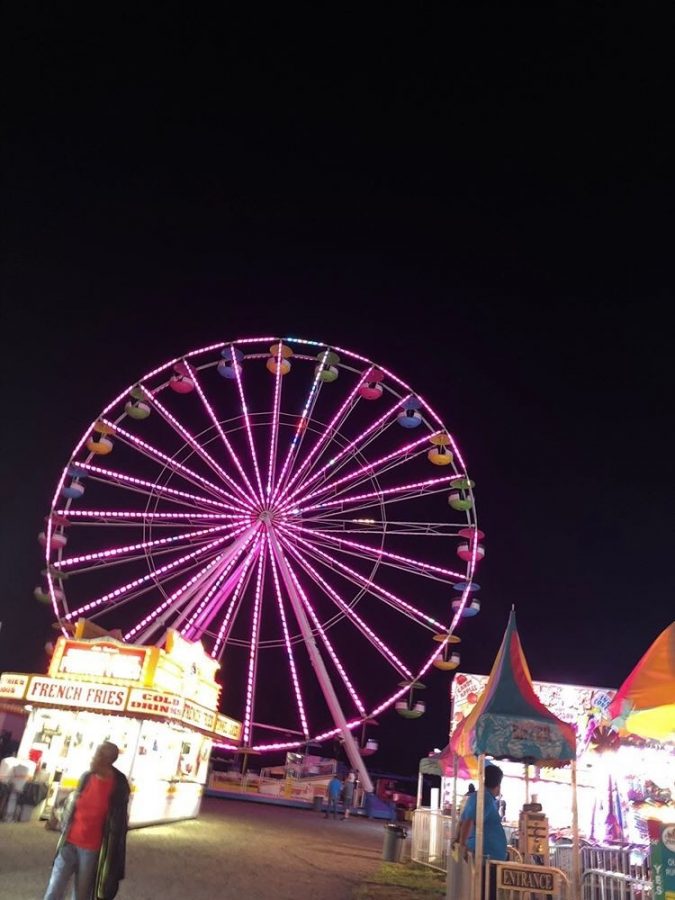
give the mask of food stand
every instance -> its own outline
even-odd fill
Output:
[[[86,625],[82,619],[72,638],[60,637],[56,643],[47,675],[4,672],[0,677],[0,699],[22,706],[30,713],[16,759],[35,763],[35,778],[49,784],[42,817],[74,787],[89,764],[96,746],[106,739],[118,745],[120,752],[116,765],[131,783],[130,827],[196,817],[199,813],[213,741],[228,742],[235,748],[241,737],[241,723],[217,712],[221,688],[214,678],[219,664],[205,652],[200,642],[191,643],[169,629],[165,648],[126,644],[109,636],[83,641]]]

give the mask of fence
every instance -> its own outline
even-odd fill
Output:
[[[413,811],[411,857],[413,861],[443,871],[447,871],[448,865],[448,852],[451,842],[451,817],[443,815],[439,810],[419,808]]]
[[[653,900],[647,847],[627,847],[596,846],[581,848],[582,900]],[[473,859],[466,860],[452,848],[451,818],[436,810],[418,808],[413,813],[412,828],[411,857],[413,861],[448,873],[448,898],[467,900],[473,896]],[[556,845],[551,848],[551,868],[522,866],[519,861],[517,851],[510,847],[509,865],[522,872],[533,870],[540,873],[544,871],[554,873],[554,885],[552,891],[544,892],[539,888],[534,892],[541,896],[567,900],[572,896],[569,886],[573,879],[573,849],[571,845]],[[522,888],[517,892],[505,886],[496,888],[496,900],[509,900],[523,897]],[[496,863],[489,863],[487,874],[493,876],[497,875]]]
[[[588,869],[583,872],[582,881],[582,900],[651,900],[652,894],[652,884],[650,880],[643,878],[637,878],[628,874],[597,869]]]

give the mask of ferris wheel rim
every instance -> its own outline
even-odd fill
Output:
[[[129,386],[109,403],[105,408],[86,430],[74,450],[68,463],[64,468],[59,479],[50,508],[50,514],[46,529],[46,541],[45,558],[47,565],[47,579],[49,586],[49,591],[55,613],[60,620],[54,585],[50,573],[54,560],[51,555],[50,544],[52,525],[52,516],[61,512],[67,513],[74,502],[71,497],[57,506],[61,490],[65,482],[68,470],[86,442],[88,436],[98,421],[106,422],[109,412],[122,402],[136,385],[143,385],[150,379],[165,372],[170,372],[172,367],[183,361],[190,366],[204,354],[210,353],[231,346],[241,347],[263,343],[287,342],[311,347],[328,348],[352,360],[383,372],[385,376],[410,395],[417,397],[436,428],[448,434],[459,465],[460,470],[466,477],[466,466],[462,456],[451,433],[445,429],[442,421],[431,407],[427,401],[414,392],[410,386],[391,371],[367,358],[348,350],[335,346],[298,338],[240,338],[234,341],[225,341],[199,348],[169,361],[147,373],[137,382]],[[406,692],[403,688],[387,699],[385,705],[381,703],[367,709],[364,715],[347,724],[351,728],[355,727],[366,718],[376,716]],[[236,494],[229,496],[223,496],[223,492],[216,490],[210,500],[212,504],[229,503]],[[432,653],[424,663],[412,680],[417,680],[428,670],[436,654]],[[474,505],[470,514],[467,510],[466,524],[477,530],[477,519]],[[473,577],[476,561],[474,557],[469,563],[466,572],[466,580],[469,584]],[[244,359],[267,358],[270,354],[258,353],[244,354]],[[384,517],[381,522],[382,526],[382,538],[381,549],[383,548],[387,530],[387,521]],[[195,370],[200,372],[204,369],[213,367],[217,362],[208,362],[201,365],[195,365]],[[447,630],[451,633],[457,624],[459,615],[455,615],[449,625]],[[323,517],[330,519],[334,514],[330,512],[322,512],[316,515],[317,521]],[[329,731],[316,736],[312,739],[325,739],[337,731]],[[306,741],[300,740],[296,742],[283,744],[290,748],[294,746],[302,746]],[[152,389],[158,394],[165,389],[168,381]],[[94,454],[90,453],[85,461],[78,465],[91,465]],[[316,356],[303,357],[299,352],[295,358],[310,360],[315,364]],[[172,478],[176,476],[176,470],[171,470],[164,487],[167,487]],[[380,497],[380,506],[382,510],[383,518],[386,514],[386,506],[388,501],[384,502]],[[126,413],[122,412],[113,424],[115,426],[126,418]],[[56,554],[59,563],[63,556],[63,548],[59,548]],[[179,455],[188,445],[184,445],[174,452],[174,457]],[[148,548],[144,550],[147,560],[154,559],[153,553],[148,554]],[[401,396],[387,384],[388,389],[400,400]],[[151,520],[148,524],[149,534],[156,525]],[[283,644],[280,639],[269,645],[279,647]],[[341,363],[339,368],[350,368],[355,372],[359,370]],[[156,484],[165,472],[163,468],[155,480]],[[155,497],[155,513],[160,502],[159,497]],[[377,571],[381,561],[376,561],[373,572]],[[262,485],[260,476],[258,476],[259,487],[262,492]],[[240,419],[242,415],[232,416],[232,420]],[[165,596],[165,590],[163,586],[157,585]],[[195,451],[193,447],[191,451],[187,456],[187,460]],[[292,487],[293,480],[290,484],[285,486],[289,491]],[[262,416],[271,414],[267,412],[255,414]],[[469,490],[473,501],[472,486]],[[152,500],[150,496],[147,501],[148,506]],[[339,502],[350,502],[348,497],[347,499]],[[317,491],[321,497],[321,487]],[[292,501],[293,495],[291,490],[290,498]],[[329,536],[327,540],[329,545],[331,540]],[[339,616],[340,621],[345,616]],[[70,614],[66,605],[66,612]],[[280,496],[283,497],[283,488]],[[196,436],[201,437],[202,432]],[[411,490],[415,487],[413,482]],[[351,543],[357,544],[358,540]],[[107,611],[102,611],[102,616]],[[331,535],[330,530],[326,534]],[[430,431],[433,426],[429,425]],[[298,636],[297,642],[301,641]],[[430,525],[433,523],[422,523]],[[144,520],[144,530],[146,525]],[[466,599],[463,595],[462,600]],[[366,590],[365,586],[362,591]]]

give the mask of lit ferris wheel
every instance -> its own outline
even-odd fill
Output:
[[[267,337],[218,343],[186,354],[151,371],[113,400],[82,435],[59,480],[41,539],[47,563],[36,597],[51,604],[64,633],[82,616],[134,643],[162,643],[169,627],[196,641],[221,662],[226,712],[243,720],[243,744],[252,750],[290,749],[341,734],[353,752],[352,729],[394,705],[400,714],[413,718],[423,711],[420,680],[432,665],[451,670],[459,660],[451,647],[459,620],[478,611],[474,571],[484,552],[475,517],[473,486],[453,435],[423,399],[393,373],[350,351],[298,338]]]

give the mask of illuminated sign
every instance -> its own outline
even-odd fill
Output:
[[[517,892],[529,892],[534,890],[546,894],[553,894],[557,892],[557,888],[555,875],[556,873],[543,867],[514,866],[500,865],[497,869],[497,889],[507,889]]]
[[[171,694],[157,691],[137,689],[135,688],[130,690],[129,698],[127,704],[127,711],[131,713],[140,714],[156,715],[164,717],[181,717],[183,702],[181,698]]]
[[[50,677],[90,677],[98,679],[107,678],[126,681],[141,682],[144,678],[146,661],[152,648],[128,646],[110,640],[88,641],[76,641],[61,638],[58,643],[50,667]]]
[[[584,736],[590,717],[597,717],[608,707],[616,692],[610,689],[533,681],[533,688],[537,697],[553,714],[563,721],[576,726],[578,735]],[[488,676],[463,673],[457,673],[452,682],[452,717],[451,730],[453,731],[474,707],[487,684]],[[521,739],[529,739],[529,735]]]
[[[217,714],[214,727],[214,731],[218,736],[230,739],[237,742],[241,739],[242,723],[231,719],[221,714]]]
[[[206,653],[201,642],[190,642],[173,629],[169,629],[167,636],[166,653],[171,660],[178,663],[187,679],[196,678],[211,682],[214,680],[219,664]]]
[[[18,700],[23,698],[29,679],[28,675],[7,672],[0,675],[0,699],[14,699]]]
[[[36,676],[32,676],[25,696],[26,702],[56,706],[77,707],[90,710],[123,711],[126,704],[128,693],[128,688],[102,683],[93,683]]]
[[[184,700],[183,709],[181,719],[184,723],[192,725],[195,727],[209,731],[213,731],[215,716],[214,712],[191,702],[192,701]]]

